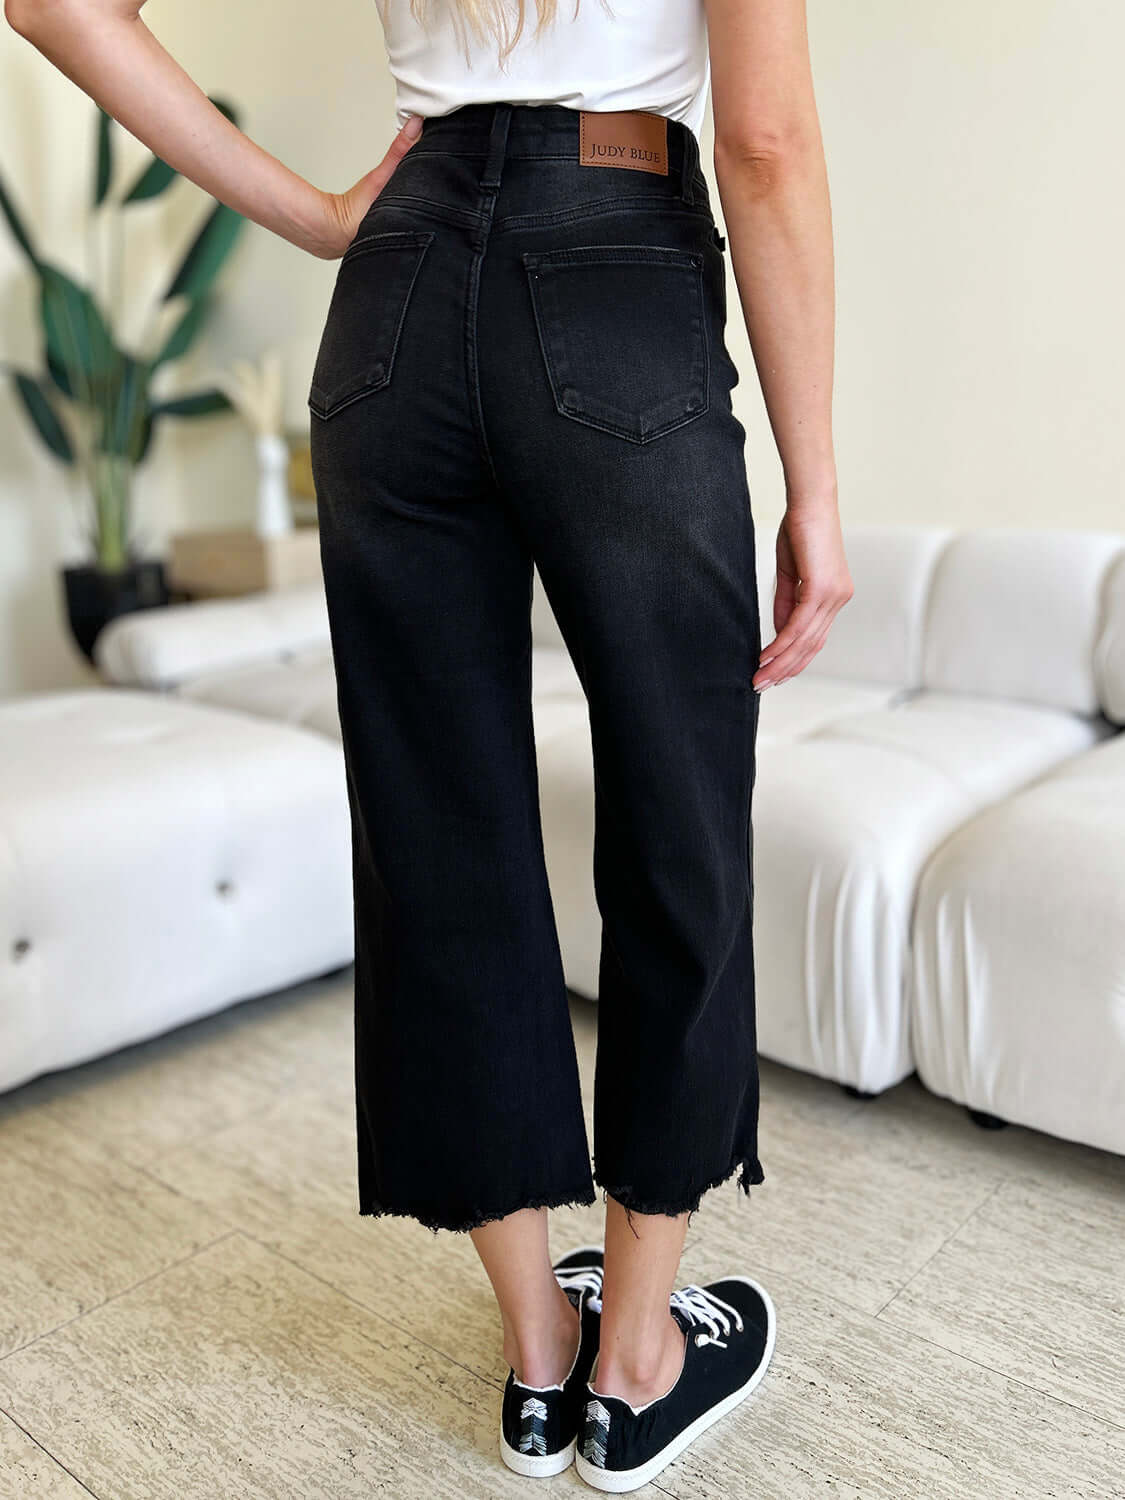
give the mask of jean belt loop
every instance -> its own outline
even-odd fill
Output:
[[[696,167],[699,160],[698,142],[693,130],[683,122],[679,122],[679,129],[681,140],[681,161],[680,168],[682,201],[693,206],[695,202],[693,182]]]
[[[494,106],[490,135],[488,153],[485,169],[480,186],[487,189],[499,188],[513,106],[508,102],[499,102]]]

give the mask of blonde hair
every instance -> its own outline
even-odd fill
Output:
[[[453,15],[455,26],[464,41],[467,60],[469,53],[469,33],[473,32],[479,40],[494,36],[499,45],[498,57],[502,67],[524,32],[529,0],[444,0]],[[560,0],[530,0],[538,14],[533,39],[537,37],[556,20]],[[411,12],[424,27],[429,9],[435,0],[409,0]],[[574,0],[574,11],[577,16],[580,0]],[[515,19],[514,31],[510,24]]]

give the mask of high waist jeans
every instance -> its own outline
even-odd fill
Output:
[[[355,1039],[360,1213],[409,1215],[434,1229],[466,1230],[524,1207],[595,1202],[595,1183],[633,1212],[680,1214],[738,1169],[743,1190],[764,1179],[758,1157],[751,808],[759,698],[751,683],[761,648],[744,431],[729,398],[739,377],[725,346],[725,245],[715,226],[694,133],[669,120],[667,173],[580,164],[577,110],[495,102],[431,118],[368,212],[340,264],[310,386],[312,457],[353,831],[356,960]],[[595,774],[594,884],[602,923],[592,1159],[544,857],[531,700],[530,604],[534,561],[587,698]]]

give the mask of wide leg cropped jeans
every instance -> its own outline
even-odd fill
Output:
[[[355,1052],[360,1213],[409,1215],[434,1229],[466,1230],[524,1207],[595,1202],[595,1183],[633,1212],[678,1214],[737,1171],[743,1190],[760,1181],[753,935],[752,804],[759,697],[751,682],[761,647],[744,432],[729,399],[739,375],[725,347],[725,246],[713,220],[696,137],[684,123],[668,120],[666,172],[580,163],[578,110],[495,102],[431,118],[370,209],[340,264],[310,386],[312,457],[352,827],[356,957]],[[602,924],[592,1157],[542,843],[531,697],[530,608],[535,563],[587,697],[595,777],[594,883]]]

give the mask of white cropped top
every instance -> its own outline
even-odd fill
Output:
[[[375,0],[382,23],[389,66],[396,85],[396,119],[400,128],[410,114],[443,115],[467,103],[505,101],[520,104],[559,104],[578,109],[610,111],[640,109],[685,122],[699,136],[705,113],[711,71],[703,0],[559,0],[555,20],[534,40],[538,16],[535,0],[526,0],[523,32],[502,67],[498,59],[499,41],[492,35],[480,40],[457,11],[456,0],[427,0],[425,28],[412,14],[409,0]],[[512,7],[513,29],[518,13],[514,0],[505,0]]]

